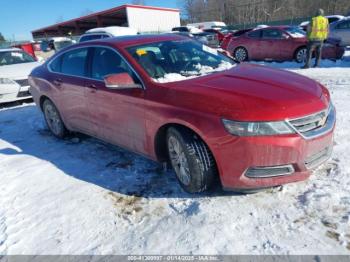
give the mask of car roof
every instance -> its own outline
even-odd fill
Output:
[[[340,15],[329,15],[325,17],[329,18],[344,18],[344,16]]]
[[[183,36],[176,34],[151,34],[147,35],[143,35],[125,36],[121,36],[90,41],[80,43],[73,46],[85,46],[92,45],[105,44],[115,46],[125,47],[139,45],[165,41],[188,40],[188,37]]]
[[[255,30],[273,29],[277,29],[284,30],[292,28],[299,28],[299,26],[291,25],[280,25],[276,26],[269,26],[261,28],[255,28],[240,30],[241,31],[247,30],[247,32]]]
[[[135,35],[137,34],[137,30],[129,27],[111,26],[107,27],[94,28],[89,30],[83,35],[94,34],[108,34],[112,35],[119,36],[122,34],[127,35]]]

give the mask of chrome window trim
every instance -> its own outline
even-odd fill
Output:
[[[57,59],[61,57],[68,52],[75,50],[86,48],[87,49],[96,47],[99,48],[105,48],[109,49],[113,51],[122,58],[123,61],[129,66],[131,70],[136,76],[139,80],[142,86],[142,90],[146,90],[146,86],[145,86],[144,82],[140,76],[127,60],[123,55],[121,55],[119,51],[109,46],[101,45],[83,45],[85,46],[80,46],[72,48],[68,50],[66,50],[59,54],[47,63],[46,66],[49,72],[52,73],[65,76],[74,77],[90,80],[98,81],[99,82],[104,83],[104,81],[99,79],[92,78],[84,76],[79,76],[61,73],[59,72],[52,71],[50,65]]]
[[[326,109],[312,114],[306,115],[302,117],[290,119],[286,119],[285,121],[289,127],[306,140],[310,140],[324,135],[328,133],[334,128],[336,120],[336,115],[335,108],[331,102],[328,108]],[[294,126],[291,122],[291,121],[296,120],[298,120],[316,115],[316,114],[320,114],[322,113],[326,113],[327,119],[323,127],[322,127],[306,132],[312,134],[309,136],[307,136],[302,133],[296,128]]]

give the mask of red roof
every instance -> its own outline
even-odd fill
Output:
[[[32,33],[39,31],[47,30],[56,27],[60,26],[64,26],[75,22],[78,21],[84,20],[97,17],[103,15],[114,13],[123,9],[130,8],[146,9],[151,10],[165,11],[174,12],[180,12],[180,10],[179,9],[167,8],[155,7],[151,6],[147,6],[135,5],[127,4],[125,5],[124,5],[113,8],[83,16],[73,19],[65,21],[60,23],[54,24],[53,25],[38,29],[32,31]]]

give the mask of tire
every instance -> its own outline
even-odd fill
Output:
[[[45,119],[47,125],[52,133],[57,137],[62,139],[63,138],[67,135],[68,131],[65,126],[60,115],[58,110],[54,104],[48,99],[47,99],[43,102],[43,106],[42,106]]]
[[[300,47],[302,48],[298,48],[295,53],[294,58],[297,63],[302,63],[306,61],[307,48],[305,47]]]
[[[233,57],[239,62],[243,62],[248,60],[248,52],[246,48],[242,47],[238,47],[234,50],[233,55]]]
[[[214,158],[207,145],[195,134],[184,128],[176,128],[170,127],[167,132],[167,145],[170,162],[174,170],[181,187],[188,193],[198,193],[203,192],[211,188],[214,184],[215,178],[217,178],[217,167]]]

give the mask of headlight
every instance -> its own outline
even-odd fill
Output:
[[[16,84],[13,80],[6,78],[0,78],[0,85],[3,84],[1,85],[10,84]]]
[[[227,131],[233,135],[240,136],[264,136],[275,135],[292,134],[296,132],[293,129],[289,127],[287,123],[282,121],[280,122],[240,122],[228,120],[223,119],[223,123]]]

